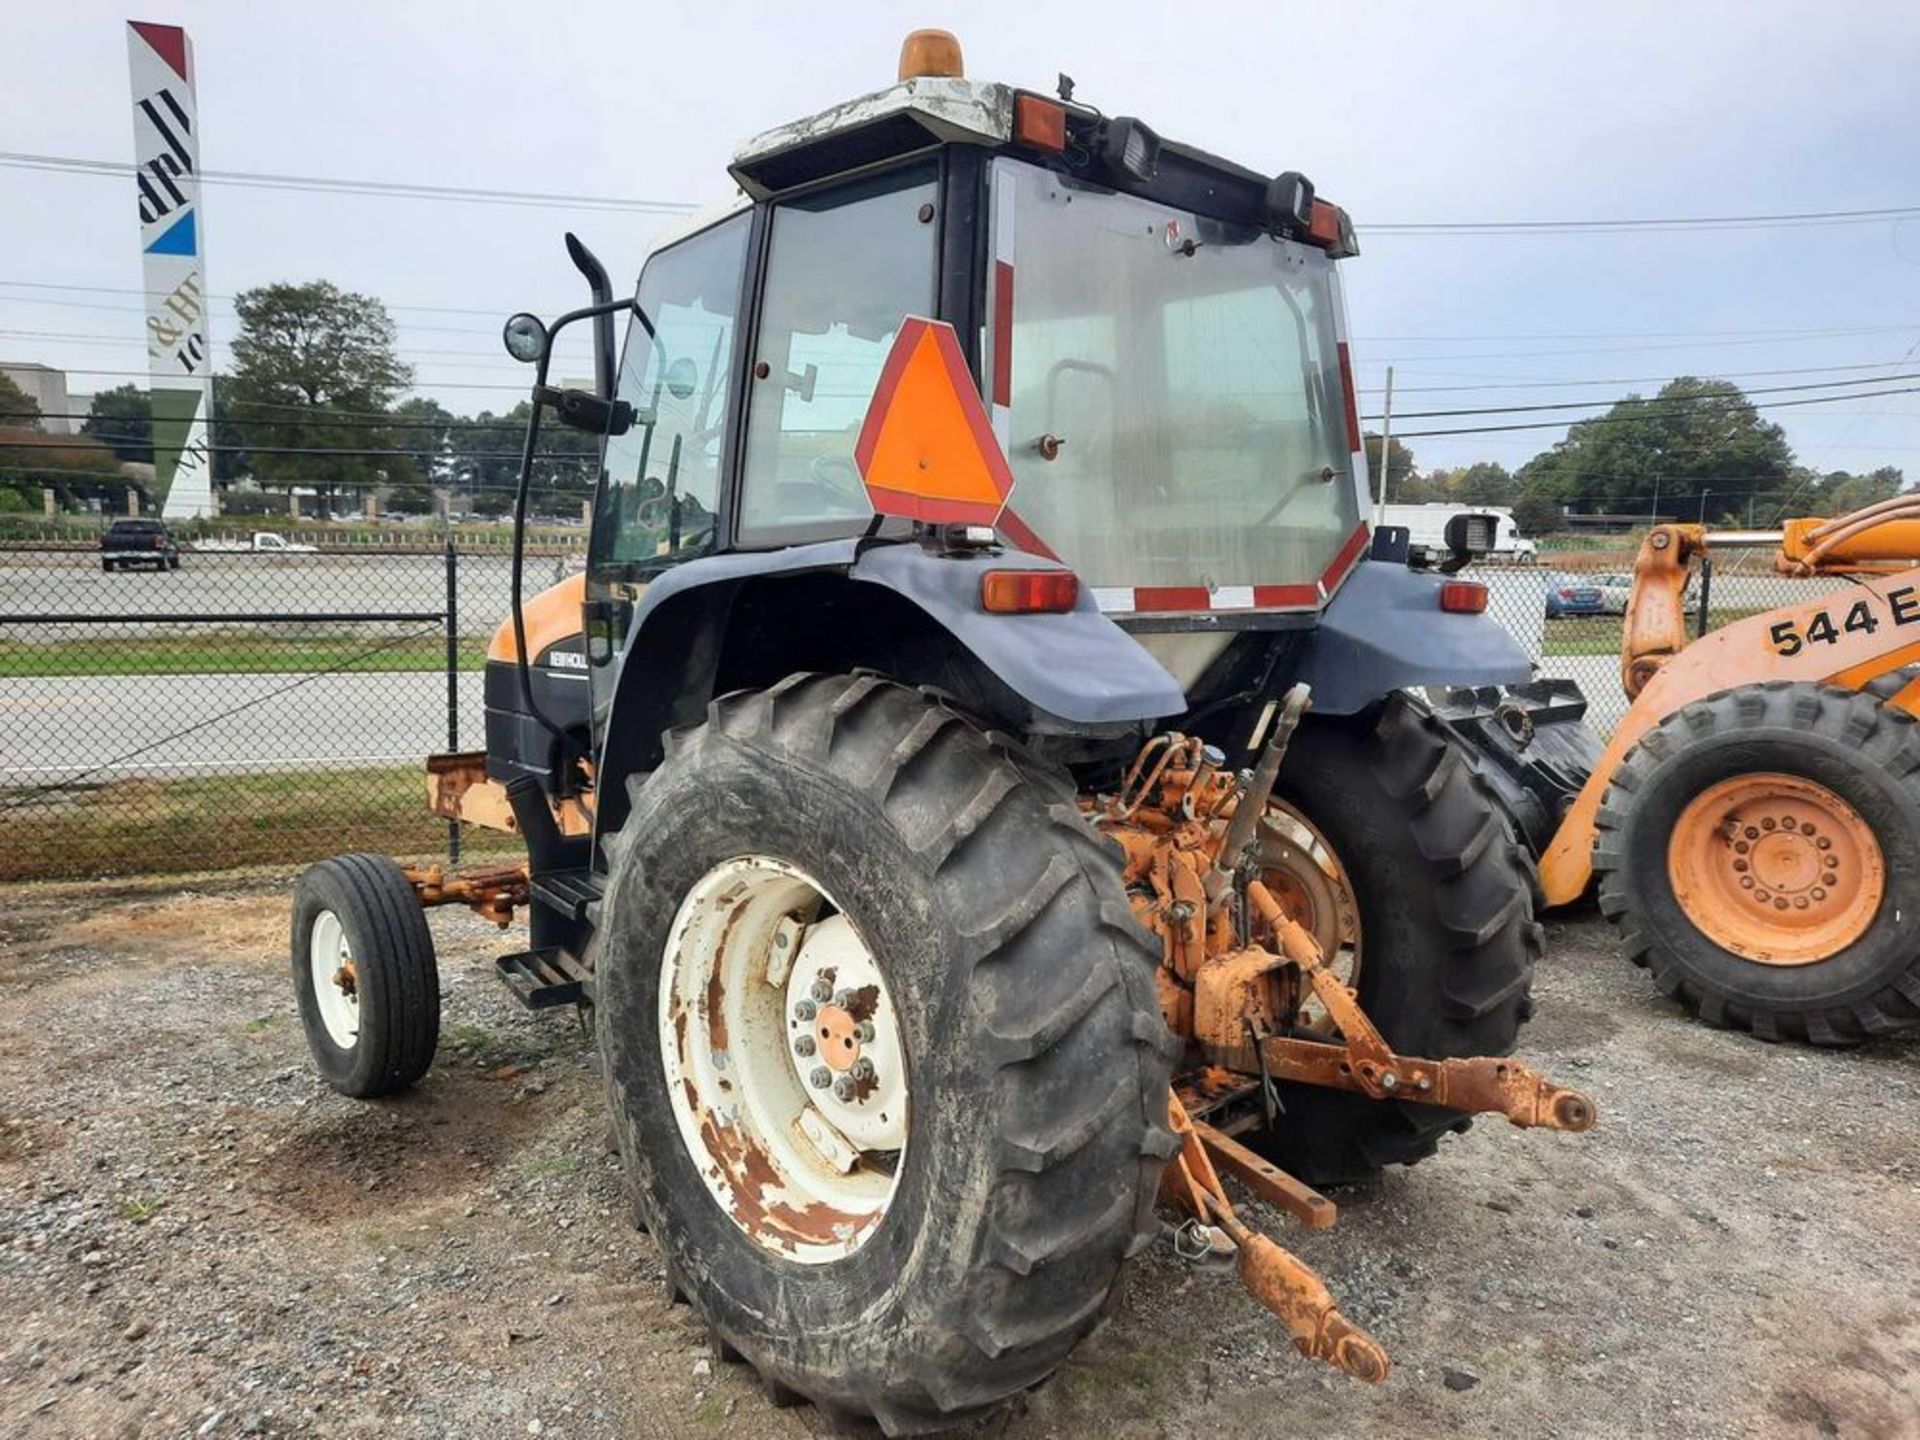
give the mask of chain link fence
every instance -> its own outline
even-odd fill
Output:
[[[487,640],[508,611],[511,557],[502,539],[410,538],[403,533],[307,550],[259,554],[215,537],[181,548],[178,568],[104,570],[97,544],[82,540],[0,543],[0,881],[294,864],[357,848],[417,855],[446,853],[454,836],[426,810],[423,757],[435,751],[483,746],[482,671]],[[1490,590],[1489,615],[1515,636],[1544,676],[1576,680],[1589,700],[1588,721],[1603,738],[1629,707],[1619,682],[1619,656],[1634,550],[1625,537],[1616,550],[1546,551],[1537,566],[1474,566]],[[1716,552],[1705,590],[1708,627],[1846,587],[1845,579],[1792,579],[1773,572],[1771,547]],[[527,557],[528,594],[556,581],[580,561],[578,537],[542,536]],[[478,831],[465,841],[484,850],[511,843]],[[1688,592],[1697,627],[1703,587],[1698,575]]]
[[[0,881],[302,862],[351,849],[444,854],[454,836],[426,810],[423,757],[436,750],[482,747],[482,670],[488,637],[507,611],[511,563],[505,547],[467,547],[435,537],[410,546],[259,554],[213,542],[180,550],[178,567],[106,569],[95,546],[0,548]],[[528,558],[529,593],[560,577],[570,559],[553,546]]]
[[[1570,679],[1578,683],[1588,702],[1588,722],[1604,739],[1630,707],[1619,677],[1625,612],[1632,585],[1637,542],[1622,538],[1615,549],[1543,550],[1539,564],[1528,566],[1475,565],[1472,574],[1489,585],[1489,614],[1519,641],[1543,677]],[[1714,550],[1710,570],[1698,568],[1686,590],[1691,636],[1758,613],[1846,589],[1851,582],[1841,577],[1794,578],[1774,571],[1775,546]]]

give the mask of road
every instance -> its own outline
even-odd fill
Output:
[[[447,748],[446,676],[421,672],[304,677],[298,674],[80,677],[0,681],[0,786],[40,785],[85,776],[96,779],[183,775],[244,770],[418,763],[425,754]],[[482,743],[482,676],[469,672],[459,676],[461,743],[477,749]]]

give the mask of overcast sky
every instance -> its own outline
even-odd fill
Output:
[[[1920,206],[1920,5],[1907,0],[1561,5],[1528,0],[1326,4],[731,4],[194,3],[8,5],[0,26],[9,80],[0,90],[0,150],[121,161],[132,156],[124,19],[184,24],[195,43],[203,168],[684,201],[717,199],[737,139],[890,82],[902,33],[915,24],[943,24],[960,34],[970,75],[1049,89],[1061,69],[1076,77],[1080,98],[1269,173],[1299,168],[1356,218],[1364,253],[1345,268],[1363,391],[1395,364],[1399,411],[1586,398],[1626,389],[1421,389],[1574,380],[1717,374],[1759,386],[1920,373],[1920,218],[1822,227],[1498,237],[1369,233],[1369,223],[1713,216]],[[423,388],[458,410],[510,407],[526,379],[498,350],[498,318],[519,307],[551,312],[581,299],[559,237],[574,227],[628,283],[661,216],[310,194],[208,184],[203,196],[208,284],[220,297],[269,280],[326,278],[389,303]],[[145,375],[132,181],[0,167],[0,359]],[[1920,480],[1920,393],[1775,411],[1805,464],[1859,469],[1895,463]],[[1561,432],[1544,430],[1412,441],[1422,465],[1525,460]],[[1397,431],[1529,419],[1403,421]],[[104,388],[133,377],[74,374],[76,389]],[[231,337],[231,306],[215,307],[216,340]]]

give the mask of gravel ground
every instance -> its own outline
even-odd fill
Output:
[[[606,1155],[594,1051],[568,1014],[524,1015],[490,971],[501,936],[466,913],[437,912],[446,1017],[438,1066],[417,1093],[385,1104],[352,1103],[320,1087],[308,1068],[284,962],[287,876],[159,887],[11,888],[0,924],[0,1436],[767,1436],[823,1433],[815,1411],[771,1409],[748,1371],[713,1359],[693,1311],[666,1303],[651,1243],[624,1225],[615,1163]],[[1189,1272],[1159,1250],[1137,1261],[1115,1321],[993,1431],[1010,1436],[1776,1436],[1914,1437],[1920,1425],[1920,1041],[1823,1054],[1709,1031],[1687,1021],[1614,953],[1606,928],[1586,915],[1554,925],[1526,1053],[1597,1098],[1602,1123],[1587,1137],[1529,1133],[1485,1121],[1429,1162],[1339,1195],[1341,1224],[1311,1236],[1264,1214],[1395,1356],[1393,1376],[1371,1389],[1295,1359],[1280,1330],[1225,1274]]]

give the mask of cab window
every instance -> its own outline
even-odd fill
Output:
[[[886,358],[904,316],[935,313],[937,166],[928,163],[782,204],[773,211],[763,300],[748,399],[739,536],[742,546],[786,544],[855,533],[873,513],[854,462],[853,450]]]
[[[629,431],[607,440],[604,478],[596,508],[591,557],[595,571],[631,578],[709,553],[714,548],[727,404],[750,218],[744,213],[652,255],[642,272],[637,301],[653,332],[637,320],[631,326],[618,384],[618,397],[633,406],[636,418]]]

